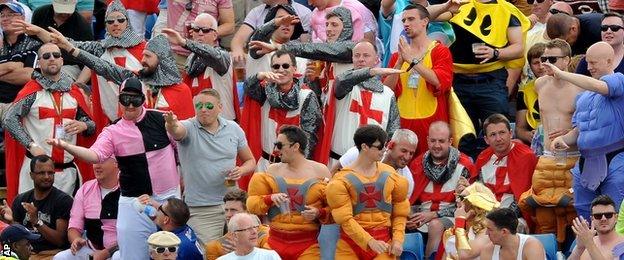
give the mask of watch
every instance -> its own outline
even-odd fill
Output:
[[[499,49],[494,49],[493,54],[493,58],[491,59],[498,59],[499,55],[500,54]]]
[[[33,226],[36,228],[38,228],[43,225],[45,224],[43,222],[40,218]]]

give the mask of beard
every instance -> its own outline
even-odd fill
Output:
[[[154,74],[156,70],[156,68],[150,68],[147,64],[143,64],[142,63],[143,67],[142,69],[138,71],[138,75],[142,78],[148,77]]]
[[[59,74],[61,70],[61,66],[59,65],[52,65],[56,67],[48,66],[45,68],[41,68],[41,70],[42,74],[51,76],[55,76]]]

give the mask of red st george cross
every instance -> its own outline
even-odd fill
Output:
[[[359,195],[359,203],[364,203],[366,209],[367,208],[375,208],[377,207],[376,202],[378,202],[382,200],[382,195],[380,190],[376,189],[375,183],[370,183],[368,184],[364,184],[363,190]]]
[[[440,208],[440,202],[453,202],[455,199],[455,192],[454,190],[446,192],[442,192],[443,184],[433,184],[433,189],[432,193],[423,192],[419,200],[422,202],[430,201],[432,203],[429,211],[438,211]]]
[[[383,116],[383,111],[379,110],[375,110],[371,109],[372,100],[373,92],[366,90],[361,90],[360,94],[362,102],[361,106],[356,100],[352,100],[350,107],[350,111],[360,114],[359,123],[361,125],[368,124],[368,118],[372,118],[381,124]]]
[[[269,118],[275,121],[277,125],[276,128],[276,135],[282,125],[292,125],[299,126],[300,124],[300,115],[296,115],[291,117],[287,117],[288,110],[276,108],[271,107],[269,111]]]
[[[45,119],[52,118],[54,126],[63,124],[62,119],[64,118],[71,119],[75,119],[77,111],[77,108],[62,109],[60,116],[55,108],[39,107],[39,119]],[[51,157],[55,163],[63,163],[64,159],[64,150],[60,149],[55,146],[52,146],[52,152]],[[62,101],[60,97],[64,93],[57,92],[53,92],[52,95],[54,98],[53,102],[56,102],[58,105]],[[56,138],[56,136],[53,137]]]
[[[496,181],[494,185],[486,183],[486,186],[491,189],[496,196],[497,200],[501,200],[503,194],[508,193],[512,193],[511,186],[508,184],[504,184],[505,180],[507,176],[507,167],[503,166],[496,168],[495,177]]]
[[[303,208],[304,202],[305,204],[303,194],[299,194],[299,187],[295,186],[297,187],[287,188],[287,194],[291,201],[290,205],[291,209],[291,211],[298,211],[298,208]]]

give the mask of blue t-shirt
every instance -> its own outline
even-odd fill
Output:
[[[204,259],[202,246],[198,240],[196,235],[194,231],[187,225],[184,226],[172,231],[175,235],[179,237],[181,241],[178,252],[177,257],[178,260],[202,260]]]

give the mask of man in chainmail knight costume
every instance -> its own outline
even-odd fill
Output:
[[[258,158],[258,165],[256,171],[266,171],[270,162],[279,162],[279,155],[273,153],[278,130],[283,125],[293,125],[300,126],[308,135],[309,144],[305,154],[309,158],[315,148],[317,141],[317,131],[322,122],[322,116],[316,96],[301,80],[294,77],[296,63],[295,56],[285,51],[276,51],[271,58],[271,72],[261,72],[248,78],[245,83],[245,92],[247,97],[245,105],[245,115],[257,117],[253,120],[241,123],[249,142],[254,157]],[[251,174],[239,179],[239,186],[246,190]],[[258,121],[257,115],[261,115]]]
[[[73,144],[86,145],[90,144],[86,137],[95,134],[95,125],[83,95],[73,83],[70,77],[61,72],[63,61],[60,50],[56,45],[48,43],[39,48],[38,54],[39,58],[38,62],[40,69],[33,72],[32,78],[18,94],[15,100],[6,113],[3,126],[14,139],[7,139],[6,150],[8,198],[10,202],[16,194],[24,192],[33,188],[33,184],[29,174],[30,157],[46,154],[51,157],[55,165],[55,186],[66,193],[71,195],[78,187],[79,181],[77,168],[72,155],[44,143],[45,138],[57,138],[64,139]],[[81,169],[82,179],[92,179],[92,172],[85,164]]]
[[[161,35],[155,37],[148,41],[142,54],[141,64],[142,68],[136,71],[121,67],[96,56],[92,54],[77,48],[57,31],[53,29],[51,36],[53,42],[57,42],[62,49],[69,52],[77,61],[94,70],[97,74],[118,85],[126,79],[132,77],[137,77],[148,87],[147,92],[147,108],[152,108],[165,111],[172,111],[177,115],[179,119],[187,119],[194,116],[195,112],[193,106],[188,105],[193,103],[191,93],[187,85],[181,82],[181,76],[176,66],[174,57],[171,51],[171,47],[165,36]]]
[[[229,120],[233,120],[240,119],[239,103],[231,59],[229,52],[223,49],[218,46],[217,20],[209,14],[203,13],[198,15],[195,19],[191,29],[192,40],[186,39],[176,31],[172,29],[163,29],[162,33],[166,35],[170,42],[191,51],[191,55],[188,56],[186,67],[186,72],[183,78],[184,83],[190,87],[192,95],[195,96],[205,89],[212,88],[218,92],[221,100],[222,108],[221,116]]]
[[[413,160],[409,166],[414,178],[414,189],[409,201],[413,208],[406,226],[408,230],[418,230],[428,233],[428,238],[426,252],[427,259],[437,248],[441,240],[444,231],[453,226],[453,218],[456,207],[455,196],[455,190],[458,185],[468,186],[468,181],[475,180],[478,174],[470,158],[452,146],[452,140],[451,131],[448,124],[443,121],[436,121],[430,125],[427,138],[428,151]]]

